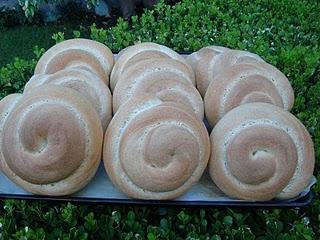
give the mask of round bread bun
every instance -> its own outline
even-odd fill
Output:
[[[144,42],[146,43],[142,43],[127,47],[120,52],[117,58],[117,60],[111,73],[110,82],[110,87],[112,91],[113,91],[121,75],[131,65],[141,60],[153,58],[161,59],[162,58],[169,59],[173,59],[178,61],[182,64],[184,64],[188,74],[191,76],[192,83],[195,85],[195,78],[194,73],[192,68],[183,57],[171,49],[165,46],[159,44],[148,42]]]
[[[2,170],[8,178],[27,191],[35,194],[56,196],[72,194],[83,188],[94,176],[101,160],[103,133],[99,117],[89,102],[77,92],[68,88],[48,84],[34,89],[22,96],[9,96],[1,101],[0,114],[0,127],[1,131],[0,138],[0,165]]]
[[[166,199],[173,199],[183,194],[193,185],[199,180],[206,167],[210,152],[210,145],[208,133],[203,123],[194,114],[181,110],[180,106],[174,104],[162,102],[160,99],[150,96],[140,96],[129,101],[120,107],[111,122],[105,135],[103,154],[103,159],[106,171],[114,184],[123,192],[132,198],[161,200]]]
[[[204,63],[205,62],[209,62],[214,56],[224,52],[231,49],[225,47],[219,46],[215,46],[214,45],[210,46],[204,47],[197,51],[187,56],[186,59],[187,61],[194,70],[195,71],[196,71],[198,63],[203,59],[205,59]]]
[[[276,105],[288,111],[292,108],[294,100],[294,92],[287,78],[276,68],[264,62],[256,62],[258,63],[246,64],[239,64],[229,67],[228,70],[222,72],[214,78],[214,79],[210,84],[204,98],[205,110],[205,114],[211,126],[215,124],[230,110],[242,104],[253,102],[264,102]]]
[[[174,102],[182,105],[185,110],[193,112],[202,120],[204,116],[204,105],[201,96],[194,86],[192,85],[190,76],[185,71],[185,66],[178,61],[171,59],[145,59],[147,60],[142,60],[128,67],[126,71],[121,75],[115,88],[113,94],[113,111],[116,112],[121,105],[133,97],[147,94],[151,94],[159,98],[165,102]]]
[[[217,124],[214,128],[210,136],[211,144],[211,155],[209,163],[209,169],[211,177],[216,185],[226,194],[235,198],[250,200],[265,201],[275,198],[284,199],[289,199],[298,196],[305,188],[309,183],[314,169],[315,159],[313,143],[308,132],[299,120],[290,113],[274,105],[265,103],[248,103],[235,108],[226,114]]]
[[[73,68],[71,69],[65,69],[49,75],[47,74],[42,74],[34,75],[27,83],[25,87],[24,92],[28,92],[37,87],[47,84],[61,85],[61,86],[70,88],[75,90],[78,92],[89,101],[97,112],[101,121],[102,126],[105,131],[112,117],[112,96],[110,91],[108,87],[100,80],[98,76],[91,72],[83,69]]]
[[[113,55],[111,51],[108,47],[101,43],[91,40],[77,38],[79,39],[72,39],[61,42],[52,47],[47,51],[43,55],[38,62],[35,69],[35,75],[40,74],[53,74],[63,69],[68,68],[81,68],[86,69],[98,75],[101,80],[107,85],[109,85],[109,76],[111,71],[114,64],[114,60]]]
[[[249,64],[262,63],[266,63],[261,57],[256,54],[253,53],[248,51],[238,50],[234,50],[228,49],[228,51],[224,51],[219,54],[214,58],[209,61],[207,72],[207,75],[205,75],[209,80],[209,84],[214,80],[215,80],[217,75],[224,72],[228,72],[230,67],[231,67],[238,64]]]
[[[199,50],[198,51],[191,54],[186,58],[187,61],[193,69],[195,73],[196,81],[196,86],[202,97],[203,96],[204,96],[207,88],[210,82],[210,80],[208,77],[209,72],[208,71],[208,67],[210,62],[214,62],[217,56],[220,54],[230,50],[229,48],[218,46],[207,46],[209,47],[204,47]]]
[[[246,63],[263,62],[263,60],[257,55],[250,52],[238,50],[231,50],[231,49],[218,46],[212,46],[209,48],[204,48],[198,51],[197,55],[199,59],[195,67],[195,71],[196,77],[197,87],[202,96],[204,96],[210,83],[214,80],[216,76],[222,72],[227,72],[229,67],[235,65],[235,64]]]

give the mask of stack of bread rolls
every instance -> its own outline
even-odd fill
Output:
[[[264,201],[275,198],[288,199],[297,196],[308,184],[313,173],[315,157],[312,140],[308,132],[298,119],[289,112],[293,105],[294,99],[293,89],[284,74],[255,54],[246,51],[234,50],[217,46],[204,47],[186,58],[195,71],[197,87],[204,98],[205,110],[205,115],[213,129],[210,136],[211,142],[211,155],[209,163],[209,172],[216,185],[227,195],[235,198]]]
[[[183,194],[199,180],[207,165],[210,153],[209,135],[202,121],[204,113],[202,99],[195,87],[195,81],[194,72],[184,58],[169,48],[153,43],[144,43],[129,47],[120,52],[112,72],[110,81],[113,92],[113,110],[115,114],[105,135],[103,158],[106,170],[113,183],[130,197],[146,199],[173,199]]]
[[[192,54],[187,58],[193,67],[196,73],[196,80],[198,89],[204,98],[205,109],[205,113],[209,123],[213,126],[230,110],[242,104],[253,102],[266,102],[281,107],[290,112],[293,105],[294,99],[294,92],[286,76],[273,66],[267,63],[257,55],[250,52],[238,50],[233,50],[221,47],[213,46],[206,47]]]
[[[101,156],[103,140],[103,134],[112,117],[112,107],[111,94],[108,86],[110,73],[114,63],[113,54],[107,47],[94,41],[82,39],[73,39],[57,44],[46,52],[39,61],[35,70],[35,74],[26,85],[23,94],[13,94],[6,97],[0,102],[0,166],[3,172],[13,181],[28,191],[36,194],[47,195],[65,195],[74,193],[84,187],[94,176],[101,160]]]
[[[113,55],[109,48],[102,44],[91,40],[81,39],[71,39],[58,44],[48,50],[40,59],[35,69],[35,74],[25,86],[24,92],[28,92],[33,88],[48,84],[63,86],[74,90],[78,92],[92,104],[97,112],[104,130],[106,129],[112,117],[112,97],[109,88],[109,76],[113,67],[114,63]]]
[[[127,48],[121,51],[116,62],[111,74],[110,85],[113,92],[113,109],[114,113],[118,111],[119,106],[126,102],[133,96],[138,96],[148,94],[154,95],[165,102],[170,102],[178,104],[185,109],[194,113],[202,120],[204,115],[204,108],[201,96],[195,87],[195,76],[193,70],[184,58],[169,48],[155,43],[142,43]]]
[[[47,51],[38,62],[34,75],[26,85],[23,94],[11,94],[0,101],[0,168],[9,178],[29,192],[44,195],[68,195],[80,190],[92,179],[102,158],[106,172],[115,186],[131,198],[160,200],[178,198],[198,182],[207,166],[213,182],[228,196],[239,199],[262,201],[274,199],[288,199],[298,196],[308,185],[313,173],[315,160],[313,144],[309,133],[300,121],[289,112],[293,105],[294,99],[293,89],[285,75],[254,53],[217,46],[209,46],[187,56],[181,56],[170,48],[154,43],[141,43],[124,49],[114,58],[112,52],[103,44],[83,39],[71,39],[58,44]],[[213,129],[210,135],[202,120],[206,118]]]

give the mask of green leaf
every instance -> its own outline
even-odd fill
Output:
[[[231,226],[233,223],[233,218],[230,216],[225,216],[223,219],[223,224],[228,225],[226,226]]]
[[[221,237],[220,236],[215,234],[216,235],[214,235],[209,239],[212,240],[221,240]]]

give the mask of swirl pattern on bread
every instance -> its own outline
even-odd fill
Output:
[[[209,122],[212,126],[218,122],[228,111],[239,105],[251,102],[263,102],[270,103],[283,108],[289,111],[293,105],[294,99],[294,95],[293,90],[287,78],[278,70],[274,67],[266,63],[259,63],[245,64],[237,64],[230,67],[216,76],[209,86],[204,98],[206,116]]]
[[[103,155],[104,164],[107,172],[112,181],[121,191],[134,198],[147,199],[173,199],[183,194],[194,184],[199,180],[206,166],[210,153],[210,146],[208,133],[203,123],[193,114],[184,111],[174,104],[163,102],[158,98],[147,96],[142,96],[138,98],[134,98],[121,106],[115,115],[110,124],[105,135]]]
[[[0,165],[3,172],[13,181],[26,190],[36,194],[57,196],[71,194],[83,188],[93,177],[98,167],[101,157],[103,133],[99,117],[89,102],[77,92],[68,88],[48,84],[34,89],[18,97],[9,95],[1,101],[0,140]]]
[[[84,39],[70,39],[57,44],[52,47],[41,57],[36,66],[35,71],[35,75],[40,74],[52,74],[66,68],[82,68],[90,71],[96,74],[105,83],[109,86],[109,75],[111,71],[114,64],[114,60],[113,55],[109,48],[103,44],[92,40]]]
[[[169,59],[173,59],[180,62],[182,64],[184,64],[187,69],[188,73],[191,77],[192,82],[195,86],[195,78],[194,73],[191,67],[184,58],[177,53],[171,49],[165,46],[159,44],[148,42],[137,44],[136,45],[130,46],[122,50],[119,54],[117,60],[111,73],[110,80],[110,87],[112,91],[113,91],[120,77],[127,68],[131,65],[139,61],[152,58],[160,59],[162,58]]]
[[[212,79],[212,75],[211,71],[210,66],[214,65],[215,62],[219,55],[225,53],[225,52],[231,50],[229,49],[224,47],[218,46],[209,46],[201,49],[200,50],[189,55],[186,60],[187,60],[194,70],[196,79],[196,86],[202,97],[203,96],[204,96],[209,85]]]
[[[74,68],[70,69],[64,69],[53,74],[42,74],[34,75],[27,83],[23,92],[27,92],[33,89],[33,88],[48,84],[52,84],[70,88],[78,92],[91,103],[94,108],[97,112],[100,118],[103,129],[106,130],[107,127],[112,117],[112,98],[111,93],[109,89],[104,82],[102,82],[98,76],[93,73],[83,69],[79,68]]]
[[[116,112],[123,103],[130,100],[132,97],[147,94],[152,94],[164,101],[169,102],[174,102],[180,104],[182,108],[195,113],[202,120],[204,116],[204,107],[202,99],[196,88],[192,85],[191,78],[187,71],[186,67],[178,61],[171,59],[145,59],[147,60],[142,60],[128,67],[119,79],[113,93],[113,111]]]
[[[288,112],[274,105],[265,103],[250,103],[239,106],[227,113],[217,124],[214,128],[210,136],[212,146],[211,149],[212,153],[209,163],[209,169],[211,177],[217,186],[226,194],[233,197],[243,199],[264,201],[276,198],[287,199],[295,197],[307,186],[311,178],[313,172],[315,159],[313,145],[311,138],[308,132],[298,119]]]

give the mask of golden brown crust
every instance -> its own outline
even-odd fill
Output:
[[[21,97],[1,124],[0,128],[3,129],[0,136],[0,162],[3,172],[14,182],[28,191],[36,194],[47,195],[64,195],[71,194],[79,190],[87,184],[94,175],[100,163],[103,133],[97,112],[93,110],[91,104],[78,93],[72,89],[51,85],[46,85],[32,90]]]
[[[185,66],[188,70],[188,74],[192,77],[192,81],[195,86],[195,78],[193,70],[184,58],[177,53],[171,49],[165,46],[159,44],[148,42],[144,43],[136,44],[137,45],[130,46],[122,50],[119,54],[117,60],[111,73],[110,82],[110,87],[112,91],[113,91],[120,76],[125,70],[128,67],[132,64],[141,60],[152,58],[156,58],[159,59],[163,58],[168,59],[173,59],[178,61]]]
[[[74,67],[87,69],[96,74],[101,78],[103,82],[109,85],[109,76],[114,63],[113,55],[109,48],[103,44],[92,40],[84,39],[71,39],[62,42],[54,46],[47,51],[40,59],[37,65],[35,70],[35,74],[51,74],[55,73],[60,70],[67,68],[72,68]]]
[[[196,65],[195,70],[197,85],[197,87],[200,92],[202,96],[204,96],[210,83],[214,80],[217,75],[224,71],[228,71],[228,68],[236,64],[247,63],[260,62],[264,61],[257,55],[250,52],[238,50],[232,50],[227,48],[216,46],[212,46],[205,48],[201,49],[198,54],[199,58]]]
[[[199,93],[193,85],[190,77],[185,66],[178,61],[171,59],[145,59],[147,60],[142,60],[128,67],[125,72],[121,75],[113,92],[113,111],[116,112],[118,108],[132,97],[147,94],[151,94],[156,96],[166,102],[172,102],[179,103],[186,110],[195,113],[202,121],[204,114],[204,107],[202,99]]]
[[[97,112],[101,121],[102,126],[105,131],[112,117],[112,98],[111,93],[108,87],[102,82],[98,76],[91,72],[83,69],[73,68],[71,69],[65,69],[49,75],[45,74],[34,75],[27,83],[25,87],[24,92],[28,92],[34,88],[46,84],[52,84],[70,88],[75,90],[78,92],[89,101]]]
[[[210,153],[210,146],[208,133],[202,122],[197,119],[195,115],[186,112],[172,104],[168,103],[164,103],[159,99],[148,96],[143,96],[133,99],[120,107],[111,122],[105,135],[103,155],[104,164],[107,172],[112,181],[119,189],[130,197],[144,199],[173,199],[183,194],[194,184],[199,180],[206,166]]]
[[[210,64],[210,63],[214,62],[218,55],[230,50],[230,49],[224,47],[218,46],[210,46],[200,49],[200,50],[189,55],[186,59],[192,67],[194,69],[196,80],[196,84],[197,88],[202,96],[204,96],[207,88],[210,83],[211,79],[210,80],[208,75],[210,70],[208,68]]]
[[[311,138],[308,132],[298,119],[288,112],[271,104],[263,103],[249,103],[240,106],[230,111],[217,123],[210,136],[212,153],[209,163],[210,175],[219,188],[228,195],[236,198],[263,201],[275,198],[289,199],[297,196],[309,183],[313,172],[315,159],[313,145]]]
[[[232,50],[230,49],[229,51],[225,51],[220,54],[217,59],[208,66],[210,71],[209,72],[209,77],[213,79],[216,75],[234,65],[239,64],[250,64],[260,62],[264,62],[264,60],[259,56],[258,55],[248,51],[238,50]]]
[[[270,103],[283,108],[286,110],[290,110],[294,101],[294,92],[287,78],[278,70],[274,67],[266,63],[260,62],[249,64],[237,64],[230,67],[216,76],[210,84],[204,98],[205,110],[205,114],[209,122],[212,126],[218,122],[228,111],[239,105],[251,102],[263,102]]]
[[[195,72],[197,69],[199,61],[205,58],[207,63],[214,55],[217,55],[226,51],[231,50],[228,48],[220,46],[215,46],[214,45],[210,46],[204,47],[197,51],[187,56],[186,59],[187,61],[194,70]]]

